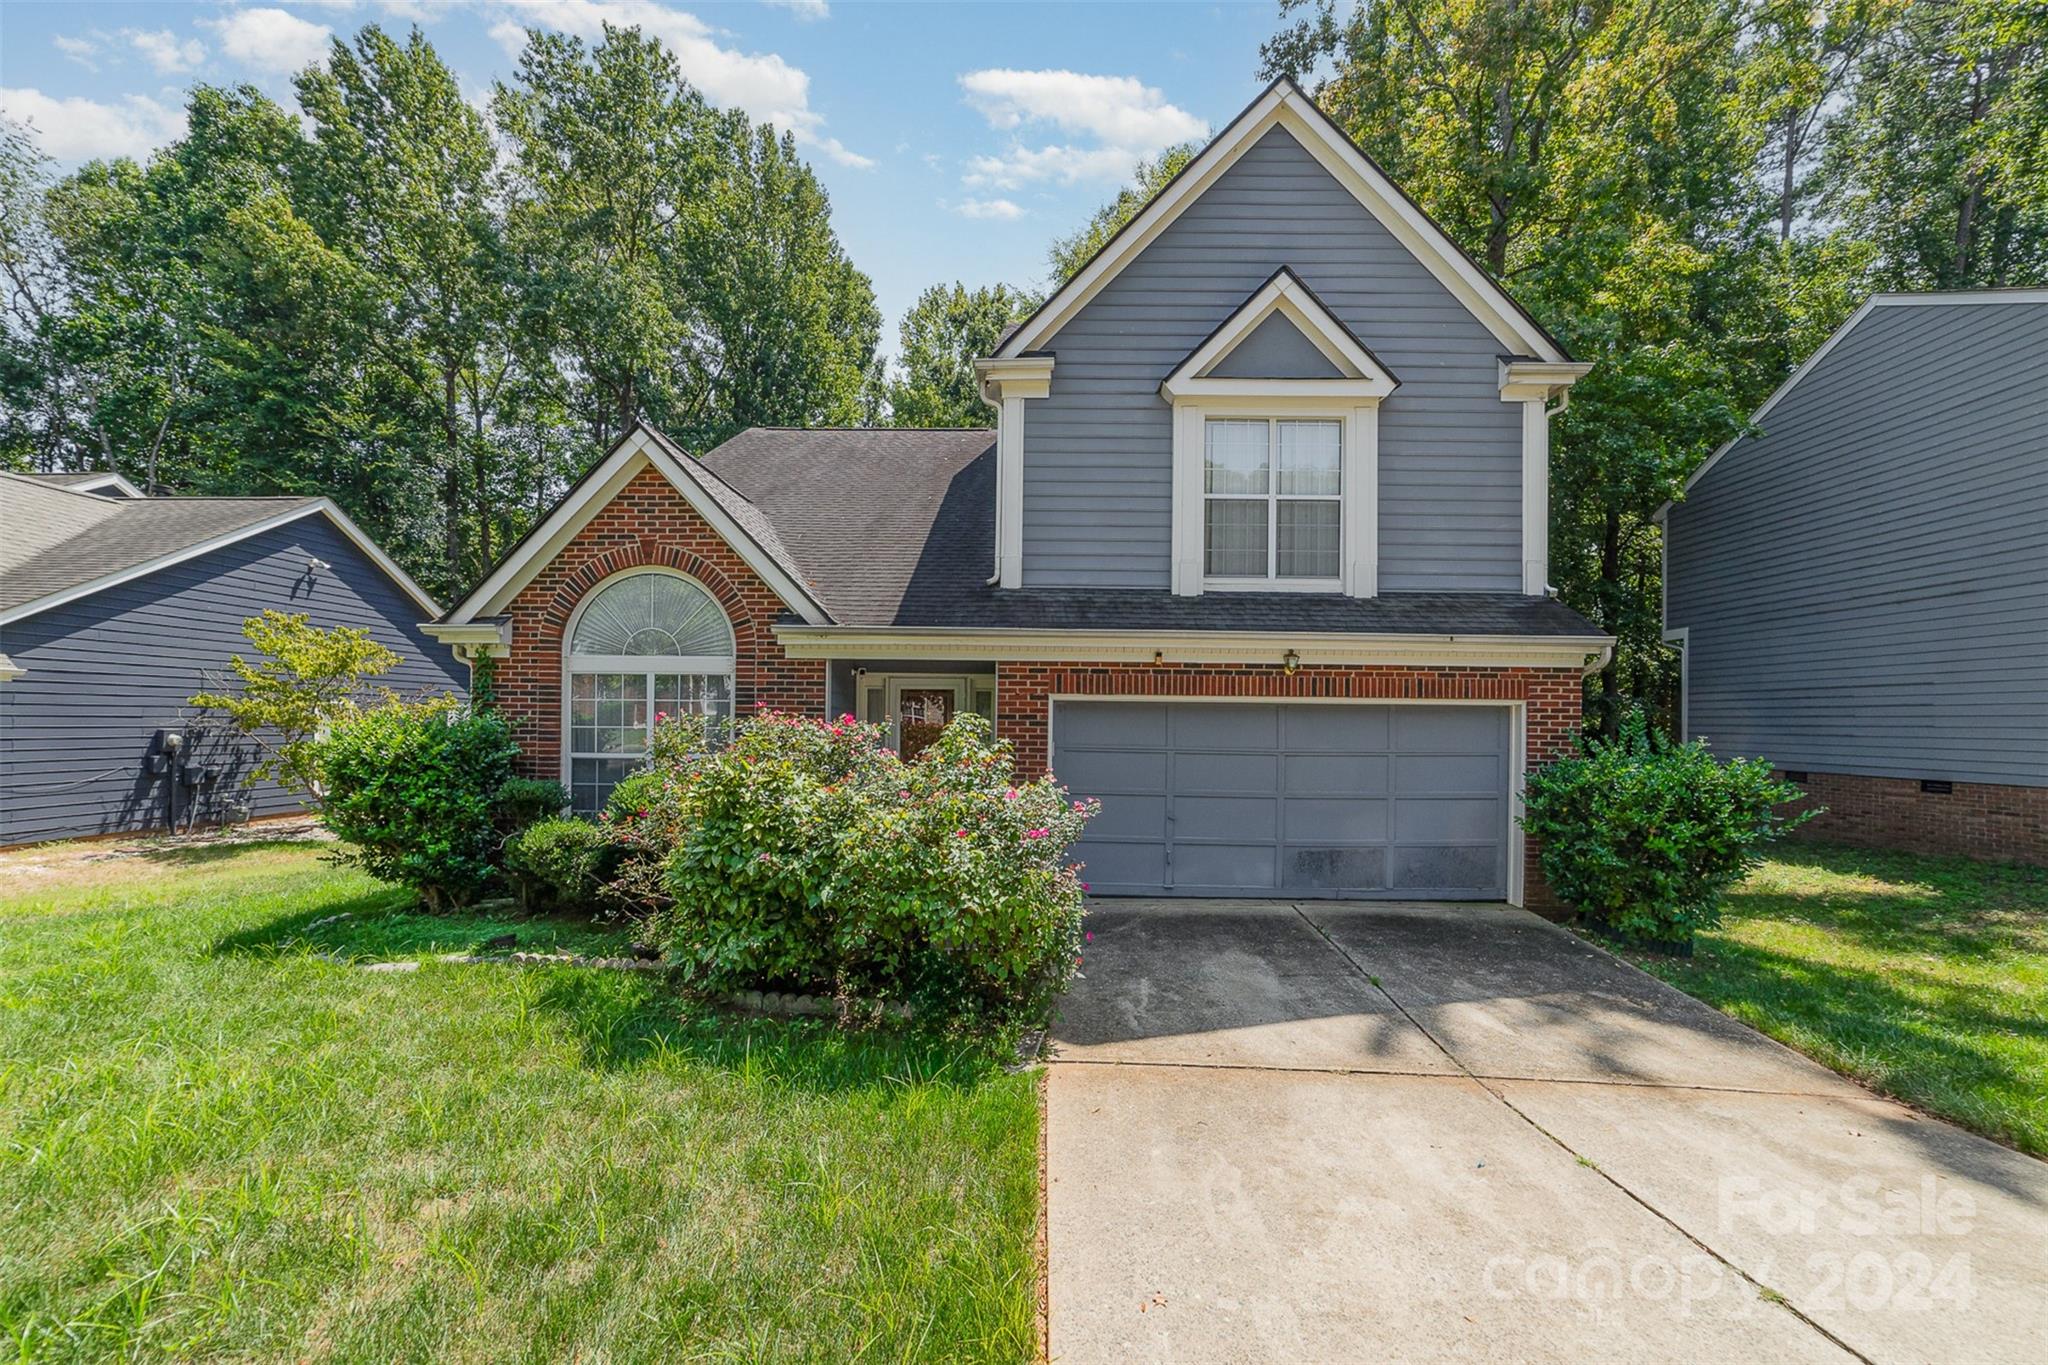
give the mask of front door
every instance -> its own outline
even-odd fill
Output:
[[[938,737],[952,719],[958,702],[958,688],[942,687],[904,687],[897,691],[895,719],[899,736],[899,754],[907,761],[915,758]]]

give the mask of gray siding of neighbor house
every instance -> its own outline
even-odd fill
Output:
[[[227,733],[218,719],[202,723],[185,698],[215,681],[230,655],[250,652],[241,623],[267,609],[307,614],[317,626],[364,626],[405,661],[381,681],[402,694],[467,689],[467,670],[416,628],[427,613],[325,518],[316,514],[0,628],[0,646],[27,675],[0,685],[0,844],[165,827],[169,778],[148,776],[145,762],[158,729],[201,730],[194,761],[217,767],[220,778],[199,792],[198,822],[206,824],[230,805],[245,804],[258,816],[295,811],[299,803],[272,784],[245,789],[241,778],[255,759],[251,744]],[[331,566],[309,579],[306,564],[315,556]],[[180,824],[184,823],[186,791],[179,792]]]
[[[1283,129],[1269,132],[1043,346],[1057,356],[1050,397],[1026,401],[1022,573],[1025,585],[1165,589],[1170,585],[1171,411],[1158,384],[1281,265],[1289,266],[1403,382],[1380,410],[1380,590],[1520,591],[1520,408],[1499,398],[1497,363],[1502,344]]]
[[[1666,625],[1687,628],[1688,729],[1725,755],[1761,756],[1792,770],[2048,786],[2048,391],[2040,377],[2048,352],[2048,305],[1980,303],[1874,306],[1763,419],[1763,435],[1738,441],[1668,514]]]

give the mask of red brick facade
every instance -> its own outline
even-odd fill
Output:
[[[1050,700],[1057,696],[1124,697],[1220,697],[1355,700],[1519,701],[1525,705],[1525,762],[1532,767],[1568,748],[1582,721],[1581,679],[1577,669],[1371,666],[1307,666],[1290,675],[1276,665],[1054,663],[998,663],[996,733],[1015,742],[1020,770],[1040,774],[1048,767]],[[1524,904],[1546,914],[1561,911],[1544,882],[1533,842],[1524,851]]]
[[[1820,805],[1827,810],[1797,831],[1795,837],[1858,846],[2048,866],[2048,788],[1997,784],[1954,782],[1949,793],[1923,793],[1919,780],[1810,772],[1801,783],[1808,797],[1793,810]]]
[[[788,610],[777,595],[654,468],[641,471],[504,609],[512,622],[511,653],[498,664],[496,683],[501,707],[518,722],[522,773],[560,779],[564,632],[577,605],[597,584],[626,569],[653,565],[675,569],[700,580],[724,608],[736,636],[734,707],[743,714],[762,704],[778,710],[821,713],[825,704],[825,662],[787,658],[772,632],[772,624]]]
[[[522,772],[539,777],[560,778],[565,630],[579,602],[606,579],[626,569],[654,565],[680,570],[703,582],[724,608],[736,633],[735,704],[742,714],[759,706],[820,716],[826,706],[826,663],[788,658],[771,628],[788,610],[775,593],[654,468],[639,473],[505,608],[512,625],[511,653],[497,665],[500,706],[518,722]],[[1444,700],[1523,703],[1528,764],[1540,763],[1569,744],[1581,720],[1581,688],[1577,669],[1357,667],[1307,666],[1290,675],[1276,665],[1110,664],[1077,662],[997,664],[997,735],[1015,741],[1021,770],[1034,775],[1046,771],[1051,699],[1055,695]],[[1532,848],[1525,855],[1525,902],[1533,909],[1554,910]]]

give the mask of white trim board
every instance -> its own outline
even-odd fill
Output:
[[[1390,395],[1400,383],[1290,269],[1283,266],[1243,303],[1160,384],[1160,392],[1170,400],[1211,395],[1238,397],[1277,397],[1296,394],[1377,401]],[[1344,377],[1340,378],[1215,378],[1209,373],[1226,359],[1261,325],[1275,314],[1282,317]]]
[[[1883,293],[1870,295],[1828,338],[1779,385],[1750,417],[1747,425],[1756,428],[1786,395],[1804,378],[1873,310],[1880,307],[1897,307],[1996,304],[2048,304],[2048,287],[1915,293]],[[1652,515],[1652,522],[1663,523],[1672,507],[1697,485],[1729,451],[1748,435],[1747,431],[1722,444],[1685,480],[1678,497],[1665,502]]]
[[[458,625],[498,613],[572,541],[638,473],[651,465],[771,589],[792,610],[812,624],[823,625],[831,619],[821,604],[779,565],[753,537],[734,521],[679,459],[670,454],[657,434],[643,424],[635,427],[556,506],[473,592],[445,617],[443,624]]]
[[[285,510],[279,514],[86,582],[0,612],[0,626],[33,616],[239,542],[315,514],[324,515],[427,613],[439,614],[440,606],[333,502],[323,496]]]
[[[1267,88],[1077,274],[1064,285],[998,349],[998,358],[1013,358],[1041,347],[1271,129],[1284,127],[1341,184],[1508,350],[1558,363],[1569,359],[1553,340],[1411,200],[1323,114],[1299,85],[1285,76]]]
[[[1505,903],[1523,906],[1527,837],[1520,824],[1527,769],[1526,701],[1505,701],[1489,699],[1271,697],[1077,693],[1051,693],[1047,695],[1046,739],[1048,768],[1056,771],[1054,710],[1060,702],[1101,702],[1242,705],[1385,705],[1481,707],[1504,708],[1508,711],[1508,794],[1505,850],[1508,861]]]

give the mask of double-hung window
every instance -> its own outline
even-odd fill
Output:
[[[571,631],[567,662],[568,779],[573,809],[587,815],[601,810],[614,785],[646,762],[656,716],[695,713],[717,727],[732,718],[734,639],[729,621],[710,593],[692,579],[656,569],[625,574],[603,586],[579,609]]]
[[[1204,423],[1204,577],[1213,587],[1242,583],[1282,583],[1303,588],[1336,588],[1342,576],[1342,424],[1338,419],[1210,418]]]

